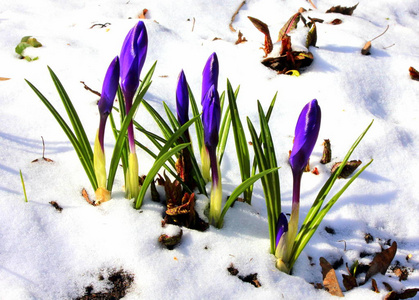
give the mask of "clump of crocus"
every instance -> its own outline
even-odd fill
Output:
[[[204,108],[204,102],[208,99],[207,95],[211,87],[216,91],[218,86],[218,80],[219,68],[218,59],[215,51],[208,59],[204,68],[203,72],[202,91],[201,100],[201,104]],[[210,173],[210,155],[206,146],[203,146],[201,150],[202,175],[206,182],[209,182],[211,180]],[[218,129],[217,131],[217,140],[218,138]],[[205,123],[204,126],[204,132],[205,130]],[[218,97],[218,91],[217,94]],[[218,139],[217,142],[218,145]]]
[[[120,68],[121,86],[124,97],[126,108],[126,113],[128,114],[132,106],[134,96],[139,85],[140,75],[142,69],[146,58],[148,41],[147,32],[143,22],[139,21],[129,32],[125,39],[121,50],[120,59]],[[127,174],[125,178],[126,198],[130,199],[138,196],[139,191],[138,168],[138,161],[135,149],[135,143],[132,120],[128,127],[128,140],[129,148]]]
[[[321,111],[316,99],[306,104],[301,112],[296,125],[294,143],[289,160],[293,176],[293,187],[292,208],[290,220],[287,226],[289,231],[285,234],[286,230],[282,230],[282,234],[279,238],[278,245],[276,250],[277,264],[277,268],[288,273],[290,272],[290,267],[288,264],[298,229],[300,194],[301,179],[303,172],[307,164],[318,137],[321,119]],[[284,216],[279,218],[278,223],[278,229],[285,228],[285,224]],[[280,229],[277,233],[281,233]]]
[[[95,191],[96,197],[96,203],[101,203],[110,199],[110,191],[107,190],[106,185],[106,170],[104,148],[104,139],[105,127],[108,116],[111,112],[118,87],[120,68],[118,57],[115,57],[109,66],[103,83],[101,97],[98,103],[98,107],[100,116],[99,128],[96,136],[94,148],[94,168],[98,186],[97,190]]]

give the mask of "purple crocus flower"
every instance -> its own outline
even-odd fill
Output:
[[[98,107],[100,115],[99,134],[99,141],[103,150],[104,133],[106,121],[108,116],[111,112],[118,87],[120,68],[119,61],[118,57],[115,57],[109,66],[103,83],[101,97],[98,103]]]
[[[303,171],[308,162],[310,156],[312,152],[317,139],[320,127],[321,116],[321,112],[320,108],[316,99],[315,99],[308,103],[307,103],[301,112],[295,129],[295,137],[292,151],[289,159],[293,172],[299,173]]]
[[[143,22],[139,21],[136,26],[131,29],[124,40],[120,55],[121,73],[120,71],[121,79],[121,86],[125,96],[129,95],[130,101],[138,88],[140,75],[142,69],[146,58],[148,42],[148,38],[146,28]]]
[[[204,142],[205,146],[204,149],[208,156],[203,159],[209,158],[212,180],[209,220],[215,225],[217,224],[221,213],[222,197],[222,188],[220,168],[216,153],[216,149],[219,141],[219,130],[221,118],[220,101],[219,96],[214,84],[209,89],[203,100],[203,107],[202,120],[204,131]]]
[[[276,247],[278,247],[278,245],[281,239],[288,230],[288,221],[284,213],[281,213],[277,221],[276,228]]]
[[[203,74],[201,101],[202,106],[205,98],[205,96],[213,84],[216,91],[218,87],[218,82],[219,68],[218,59],[216,54],[214,51],[208,59],[204,68],[203,73]]]
[[[186,78],[183,70],[182,70],[179,75],[176,93],[176,97],[177,117],[180,124],[181,125],[182,125],[189,121],[188,110],[189,112],[189,101],[188,86]]]
[[[219,130],[221,118],[220,99],[217,91],[215,85],[212,85],[209,89],[205,97],[204,96],[203,106],[202,121],[204,129],[204,141],[205,145],[210,152],[212,151],[215,152],[219,139]]]
[[[121,86],[126,105],[126,113],[128,114],[132,106],[133,97],[139,85],[140,74],[146,58],[148,41],[146,28],[143,22],[139,21],[129,32],[126,37],[123,44],[120,55],[120,68]],[[131,122],[128,128],[128,138],[131,150],[134,151],[135,145],[132,122]]]

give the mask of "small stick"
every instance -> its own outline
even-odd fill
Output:
[[[370,42],[380,37],[386,33],[389,27],[389,26],[388,24],[384,32],[374,38],[370,40]]]
[[[84,81],[81,81],[79,82],[83,84],[85,89],[99,96],[100,97],[101,97],[101,93],[98,92],[92,89],[86,85]]]
[[[99,24],[94,24],[89,28],[91,29],[95,27],[96,26],[101,26],[101,28],[108,27],[106,26],[111,25],[111,23],[107,23],[109,22],[103,24],[97,23]]]
[[[232,32],[236,32],[236,31],[233,26],[232,24],[234,21],[237,15],[244,4],[246,4],[246,1],[243,1],[237,9],[233,15],[231,19],[231,21],[229,25],[229,27]]]
[[[310,3],[316,10],[317,8],[313,2],[311,1],[313,0],[308,0],[309,4]]]
[[[195,21],[195,17],[193,17],[193,24],[191,32],[192,31],[193,32],[194,31]]]

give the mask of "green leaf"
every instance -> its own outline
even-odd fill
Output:
[[[37,39],[33,37],[29,37],[25,42],[26,42],[30,45],[36,48],[41,47],[42,45]]]
[[[126,135],[128,126],[134,115],[137,109],[151,84],[151,79],[155,69],[157,61],[156,61],[148,72],[138,88],[134,96],[134,100],[132,106],[128,115],[124,119],[120,129],[120,132],[116,141],[110,164],[107,186],[107,191],[112,191],[112,189],[119,161],[121,157],[126,141]]]
[[[235,143],[237,156],[240,170],[241,178],[242,182],[243,182],[250,177],[250,158],[248,149],[248,145],[242,124],[240,118],[236,101],[236,96],[233,92],[233,90],[229,80],[227,80],[227,92],[229,104],[229,108]],[[252,191],[252,186],[249,186],[249,189],[246,190],[244,196],[246,202],[251,203]]]
[[[22,42],[18,44],[15,48],[15,52],[21,56],[24,57],[23,53],[26,48],[31,47],[31,45],[25,42]]]
[[[317,29],[315,23],[316,22],[311,22],[311,27],[307,35],[306,42],[306,48],[309,48],[309,46],[316,46],[317,38]]]
[[[221,213],[219,220],[217,224],[217,228],[221,228],[223,224],[223,220],[225,215],[227,211],[231,206],[240,194],[242,194],[248,187],[252,185],[259,179],[266,175],[279,169],[279,167],[277,168],[269,169],[255,175],[254,175],[241,183],[232,193],[225,204]]]
[[[86,174],[88,177],[93,189],[96,190],[98,186],[97,187],[97,183],[93,167],[89,162],[89,159],[82,150],[80,144],[72,130],[70,128],[61,116],[55,109],[53,105],[45,98],[41,92],[32,85],[29,81],[25,79],[28,84],[37,95],[44,104],[50,111],[61,127],[69,139],[73,146],[75,150],[84,169]]]
[[[135,204],[135,208],[138,209],[141,207],[148,187],[154,179],[154,178],[157,173],[165,163],[169,157],[170,158],[173,155],[177,153],[181,150],[185,148],[191,144],[181,144],[168,151],[163,152],[162,150],[157,157],[157,159],[148,173],[141,187],[140,192],[136,200]]]
[[[19,170],[20,174],[20,177],[23,191],[24,195],[25,202],[27,203],[28,201],[26,190],[24,181],[23,176],[21,170]]]

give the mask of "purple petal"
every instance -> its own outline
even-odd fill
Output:
[[[306,165],[316,143],[320,127],[321,119],[321,110],[316,99],[314,99],[306,105],[301,112],[296,126],[294,142],[289,161],[291,165],[293,172],[302,172]]]
[[[286,217],[285,214],[281,213],[277,221],[276,228],[276,234],[277,232],[276,239],[276,245],[277,247],[280,240],[284,233],[288,231],[288,222]]]
[[[188,113],[189,107],[189,96],[188,92],[187,81],[184,73],[183,69],[179,75],[177,88],[176,93],[176,97],[177,117],[180,124],[181,125],[185,124],[189,119]]]
[[[209,150],[217,147],[218,143],[219,135],[219,130],[221,118],[220,104],[219,95],[213,84],[208,91],[204,98],[203,105],[202,121],[204,129],[204,141],[205,145]]]
[[[116,56],[112,61],[107,70],[103,84],[102,89],[101,97],[98,103],[99,112],[104,115],[109,115],[112,109],[113,103],[118,87],[119,77],[120,71],[119,60]]]
[[[204,68],[203,73],[202,89],[201,100],[201,104],[203,105],[204,98],[208,91],[211,87],[213,85],[215,86],[215,90],[217,90],[218,86],[218,82],[219,68],[218,59],[216,53],[214,52],[208,59]]]
[[[134,94],[139,84],[140,74],[146,58],[148,40],[146,28],[143,22],[139,21],[129,32],[126,37],[123,44],[120,55],[120,61],[121,67],[120,71],[121,81],[121,85],[124,95],[129,95],[126,100],[131,101]]]

